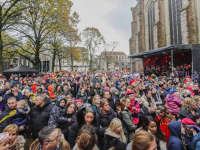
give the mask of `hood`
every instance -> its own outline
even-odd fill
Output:
[[[27,107],[20,109],[18,109],[18,110],[20,114],[27,115],[30,111],[30,107],[28,105]]]
[[[181,139],[181,122],[179,121],[174,121],[170,122],[168,126],[170,131],[171,135],[176,137],[180,139]]]
[[[48,87],[48,91],[52,91],[53,89],[53,85],[49,85]]]
[[[66,102],[65,97],[61,96],[58,96],[57,99],[56,104],[59,108],[60,106],[60,102],[61,100],[65,100]]]
[[[109,128],[105,131],[105,135],[108,135],[112,137],[119,138],[121,137],[119,136],[115,133],[115,132],[110,130],[110,128]]]
[[[37,90],[41,89],[43,89],[39,86],[36,87],[36,93],[37,91]]]
[[[47,93],[49,96],[49,94],[48,90],[42,90],[42,94],[45,93]]]

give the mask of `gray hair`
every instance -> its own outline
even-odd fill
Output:
[[[45,101],[45,97],[46,98],[43,94],[38,94],[35,96],[40,98],[38,99]]]
[[[44,126],[46,127],[42,128],[38,134],[38,139],[41,145],[42,145],[46,142],[50,140],[52,132],[53,132],[57,129],[55,127],[51,126]]]

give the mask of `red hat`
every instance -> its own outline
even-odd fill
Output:
[[[134,91],[130,89],[129,88],[126,92],[126,95],[129,95],[134,94]]]
[[[75,103],[80,102],[84,103],[83,102],[83,100],[79,99],[78,99],[74,101]]]
[[[137,82],[135,80],[131,80],[129,83],[129,85],[130,85],[135,82]]]
[[[200,128],[196,126],[196,123],[192,120],[188,118],[185,118],[181,120],[181,124],[184,126],[189,127],[193,127],[197,129],[199,132],[200,130]]]

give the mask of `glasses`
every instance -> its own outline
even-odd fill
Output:
[[[60,137],[60,133],[58,133],[57,137],[53,140],[47,141],[45,142],[49,142],[58,141],[59,137]]]

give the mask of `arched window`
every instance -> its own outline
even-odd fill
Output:
[[[182,40],[181,27],[181,18],[180,11],[182,7],[182,0],[169,0],[169,11],[170,27],[170,31],[171,45],[182,44]]]
[[[155,23],[155,3],[154,5],[155,1],[153,0],[152,0],[149,6],[148,11],[148,23],[149,37],[149,50],[153,50],[154,48],[154,38],[153,27]]]

